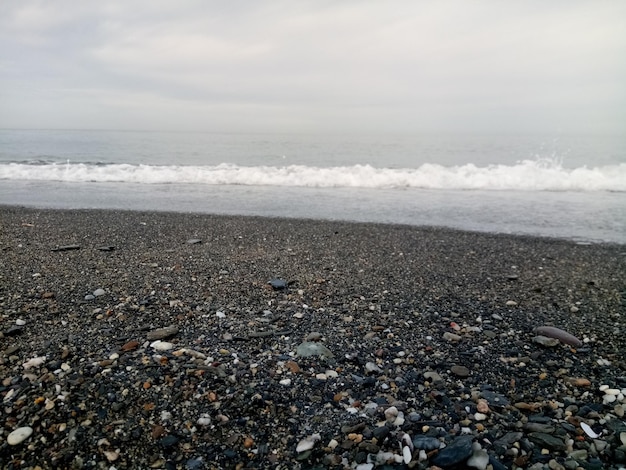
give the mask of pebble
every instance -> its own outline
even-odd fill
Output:
[[[455,365],[450,368],[450,371],[456,376],[464,378],[469,376],[470,375],[470,371],[467,367],[459,365]]]
[[[473,468],[480,470],[485,470],[489,462],[489,455],[485,450],[481,449],[476,449],[466,463],[467,466]]]
[[[315,342],[305,341],[298,346],[296,350],[297,355],[302,357],[319,356],[323,358],[331,358],[335,355],[325,346],[319,342]]]
[[[321,438],[320,434],[315,433],[299,441],[296,448],[296,452],[301,453],[312,449],[315,445]]]
[[[412,441],[415,448],[416,449],[424,450],[428,451],[432,451],[440,448],[442,444],[440,440],[429,436],[418,435],[413,437]]]
[[[449,332],[445,332],[443,335],[443,339],[447,340],[445,341],[456,342],[461,341],[462,337],[459,335]]]
[[[173,326],[169,326],[162,328],[156,329],[149,332],[146,334],[147,339],[151,341],[156,340],[160,340],[168,338],[176,335],[179,331],[179,327],[171,325]]]
[[[9,434],[7,438],[7,443],[10,445],[18,445],[32,435],[33,431],[33,428],[27,426],[21,427],[16,429]]]
[[[432,464],[442,467],[450,467],[466,460],[473,453],[472,440],[473,440],[471,436],[462,436],[454,438],[451,443],[444,448],[440,450],[438,454],[432,459]]]
[[[151,343],[150,346],[151,347],[157,351],[166,351],[170,350],[174,348],[174,344],[172,343],[159,340],[158,340]]]
[[[98,288],[93,292],[93,296],[96,297],[102,296],[106,293],[104,289],[100,288]]]

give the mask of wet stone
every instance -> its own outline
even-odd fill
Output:
[[[549,449],[558,451],[562,451],[566,450],[566,446],[564,442],[560,439],[556,437],[549,434],[538,432],[534,432],[529,434],[529,439],[534,443],[541,446]]]
[[[415,448],[421,450],[432,451],[440,448],[441,444],[440,440],[433,437],[427,436],[422,436],[418,435],[418,436],[413,437],[412,441]]]
[[[446,448],[440,450],[438,454],[432,459],[432,464],[443,467],[449,467],[461,463],[470,457],[473,453],[472,444],[472,437],[467,436],[456,437]]]

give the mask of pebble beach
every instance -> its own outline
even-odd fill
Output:
[[[626,246],[617,244],[578,244],[571,241],[393,225],[194,214],[100,210],[45,210],[0,205],[0,467],[6,469],[379,469],[626,469]]]

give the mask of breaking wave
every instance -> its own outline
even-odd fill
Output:
[[[124,164],[82,163],[16,162],[0,164],[0,180],[17,180],[76,182],[106,182],[156,184],[256,185],[303,187],[406,188],[439,189],[565,191],[626,191],[626,164],[590,168],[582,167],[571,169],[563,168],[558,162],[539,160],[525,160],[512,165],[493,165],[482,167],[471,164],[448,167],[432,163],[424,164],[416,168],[393,169],[363,165],[328,167],[319,167],[300,165],[278,166],[240,166],[226,163],[212,166],[140,165]]]

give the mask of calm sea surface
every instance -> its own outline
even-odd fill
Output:
[[[618,136],[406,135],[363,136],[351,135],[275,135],[39,130],[0,130],[0,204],[56,208],[100,208],[158,210],[326,219],[441,226],[489,232],[530,234],[579,240],[626,243],[626,140]]]

